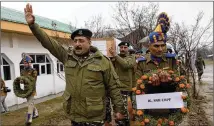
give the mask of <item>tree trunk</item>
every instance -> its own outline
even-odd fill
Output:
[[[190,80],[189,76],[190,78],[189,73],[190,73],[189,70],[189,58],[188,53],[186,53],[185,60],[186,62],[185,67],[187,71],[186,72],[186,76],[188,84],[190,81]]]
[[[193,83],[192,81],[193,85],[193,97],[196,98],[197,98],[196,91],[196,87],[195,74],[193,69],[191,65],[190,67],[190,72],[192,79]]]

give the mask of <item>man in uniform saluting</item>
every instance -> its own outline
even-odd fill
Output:
[[[126,110],[127,108],[131,117],[132,115],[132,103],[131,99],[132,93],[132,88],[135,87],[136,82],[135,75],[136,62],[135,55],[130,55],[129,53],[129,49],[130,43],[128,42],[122,42],[119,44],[118,45],[120,49],[120,54],[117,55],[115,51],[111,47],[109,51],[111,53],[112,57],[111,57],[113,65],[114,65],[116,73],[118,74],[120,82],[121,82],[121,88],[120,86],[121,93],[123,97],[125,108],[126,106]],[[130,125],[129,116],[127,112],[126,123],[126,125]]]
[[[116,119],[120,120],[123,118],[124,108],[121,95],[119,89],[116,87],[119,85],[119,81],[118,77],[113,68],[111,61],[106,57],[95,47],[91,46],[91,40],[92,32],[87,29],[79,29],[75,31],[71,34],[72,43],[74,48],[70,50],[65,49],[60,43],[47,35],[35,22],[35,18],[33,15],[32,6],[27,3],[25,10],[25,17],[28,24],[32,32],[35,36],[41,43],[43,47],[49,50],[51,54],[64,64],[65,68],[65,72],[66,86],[63,96],[64,100],[63,104],[63,108],[67,116],[71,121],[72,126],[101,126],[104,124],[106,112],[105,114],[105,110],[106,104],[105,100],[108,91],[114,105],[113,107],[116,114]]]

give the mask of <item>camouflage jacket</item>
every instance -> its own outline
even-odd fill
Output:
[[[35,80],[35,85],[33,93],[32,91],[32,96],[36,96],[37,95],[36,91],[36,87],[37,75],[37,70],[33,68],[28,68],[30,69],[22,69],[21,72],[21,76],[30,76],[34,78]]]

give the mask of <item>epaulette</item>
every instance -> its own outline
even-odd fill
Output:
[[[176,56],[175,52],[174,54],[168,53],[166,53],[165,56],[167,58],[175,58]]]
[[[36,68],[32,68],[32,70],[38,70]]]
[[[31,70],[34,71],[38,71],[34,68],[29,69]]]
[[[137,62],[146,61],[146,58],[142,56],[138,58],[137,57]]]
[[[102,55],[109,60],[111,59],[105,55]]]

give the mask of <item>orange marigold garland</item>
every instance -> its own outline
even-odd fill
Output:
[[[159,74],[162,72],[166,72],[169,74],[168,78],[170,81],[170,83],[169,84],[174,86],[176,87],[176,91],[174,92],[182,92],[181,98],[183,99],[184,103],[184,107],[179,109],[181,110],[179,111],[178,111],[175,113],[169,115],[168,118],[160,118],[162,117],[156,118],[150,115],[145,114],[144,111],[145,110],[132,110],[136,112],[135,113],[136,121],[139,122],[139,126],[173,126],[177,125],[180,120],[181,120],[183,116],[181,115],[188,113],[189,111],[188,106],[189,108],[190,103],[190,99],[188,96],[188,89],[191,88],[191,84],[185,83],[187,82],[185,76],[180,76],[172,70],[168,70],[158,69],[159,70],[154,70],[142,76],[137,81],[137,86],[131,90],[134,92],[134,96],[136,95],[140,95],[145,94],[146,89],[147,85],[152,85],[152,77],[153,74]],[[135,105],[135,109],[136,107],[136,103],[134,103]],[[154,86],[160,86],[158,85],[153,85]]]

